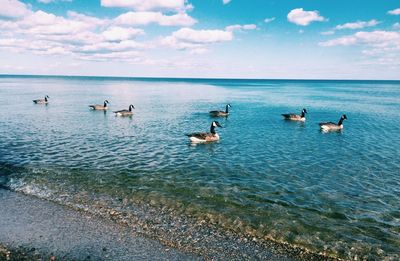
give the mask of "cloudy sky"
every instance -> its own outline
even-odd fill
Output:
[[[105,76],[183,77],[268,78],[349,79],[400,79],[400,1],[395,0],[162,0],[0,0],[0,74],[94,75]]]

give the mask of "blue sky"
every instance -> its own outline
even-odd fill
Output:
[[[110,0],[0,0],[0,74],[94,75],[105,76],[161,77],[242,78],[353,79],[400,79],[400,1],[388,0],[311,0],[307,1],[291,0]]]

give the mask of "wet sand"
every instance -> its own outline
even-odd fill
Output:
[[[22,259],[28,260],[37,259],[48,260],[52,258],[56,260],[203,260],[200,256],[190,254],[165,246],[154,240],[139,236],[129,228],[101,218],[67,208],[54,203],[7,190],[0,189],[0,259],[6,259],[8,254],[12,261]]]
[[[261,243],[250,239],[240,237],[232,233],[222,233],[217,229],[206,225],[195,228],[184,219],[157,221],[157,213],[153,213],[151,209],[146,208],[142,209],[138,206],[137,214],[143,211],[142,215],[151,216],[155,219],[155,224],[149,226],[137,218],[131,219],[136,224],[131,224],[123,219],[119,220],[118,215],[107,216],[100,213],[95,214],[55,203],[47,200],[0,188],[0,259],[7,256],[8,251],[11,251],[11,260],[53,260],[100,260],[268,260],[281,261],[304,260],[335,260],[328,257],[306,251],[289,245],[270,242]]]

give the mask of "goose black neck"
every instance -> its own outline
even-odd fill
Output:
[[[344,118],[340,118],[339,123],[338,121],[338,126],[341,126],[343,124]]]
[[[305,113],[306,112],[302,111],[301,116],[303,119],[305,117]]]
[[[132,106],[129,106],[129,110],[131,113],[132,109]]]
[[[215,128],[216,127],[212,124],[210,128],[210,132],[213,134],[216,134]]]
[[[225,112],[228,113],[229,112],[228,109],[229,111],[229,106],[227,105],[226,104],[226,108]]]
[[[107,107],[107,103],[105,101],[104,103],[104,107]]]
[[[48,100],[46,96],[45,99],[46,103]]]

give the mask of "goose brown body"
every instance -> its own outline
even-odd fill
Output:
[[[49,96],[46,95],[44,99],[38,99],[32,101],[36,104],[47,104],[48,102]]]
[[[333,122],[327,122],[319,123],[320,129],[323,131],[339,131],[343,129],[343,121],[347,119],[347,116],[344,114],[343,114],[340,119],[338,123],[337,124]]]
[[[103,105],[97,105],[99,104],[94,105],[90,105],[88,106],[94,110],[108,110],[108,102],[109,104],[108,100],[105,100]]]
[[[228,104],[227,103],[225,111],[211,111],[209,112],[210,116],[215,117],[225,117],[229,115],[229,109],[231,106],[232,105]]]
[[[220,138],[218,134],[215,130],[216,127],[223,127],[217,121],[213,121],[211,124],[210,128],[210,132],[199,132],[186,135],[189,137],[189,138],[191,142],[196,143],[202,143],[209,142],[218,141]]]
[[[128,110],[124,110],[114,111],[115,114],[119,116],[129,116],[133,115],[133,113],[132,109],[136,109],[135,108],[132,104],[130,105]]]
[[[283,116],[285,120],[297,121],[301,121],[304,122],[306,120],[305,115],[307,112],[306,108],[305,110],[304,108],[301,113],[302,114],[296,114],[292,113],[288,114],[282,114],[282,116]]]

